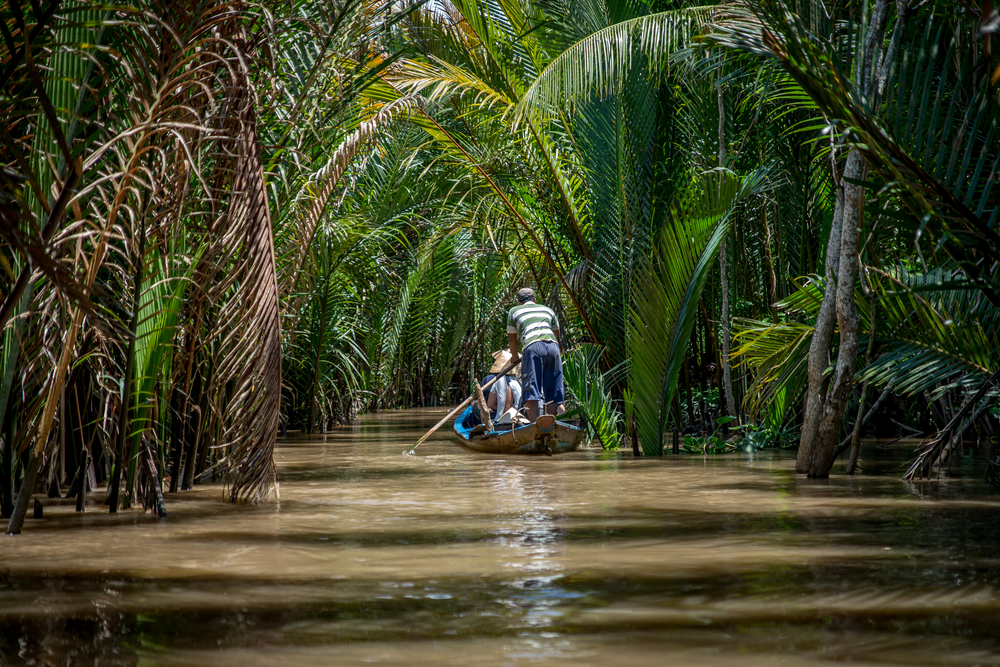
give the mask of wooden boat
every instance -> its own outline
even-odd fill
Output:
[[[455,420],[454,429],[464,447],[475,452],[501,454],[538,455],[551,455],[576,451],[585,436],[584,429],[557,420],[553,415],[541,415],[535,423],[522,426],[500,426],[495,430],[487,433],[483,424],[473,426],[472,406],[468,406]]]

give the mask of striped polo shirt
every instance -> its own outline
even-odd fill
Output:
[[[519,335],[522,350],[532,343],[545,340],[557,342],[554,330],[559,328],[559,322],[553,310],[545,306],[531,302],[515,306],[509,311],[507,319],[507,332]]]

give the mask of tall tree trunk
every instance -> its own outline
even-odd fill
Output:
[[[706,354],[706,336],[697,334],[692,342],[694,344],[697,356],[697,360],[695,365],[699,391],[699,415],[701,428],[703,432],[708,431],[714,430],[708,423],[706,404],[705,398],[706,394],[706,387],[704,377]],[[698,332],[700,322],[696,318],[692,331],[696,333],[705,334],[705,331]],[[699,339],[701,342],[700,352],[698,345]]]
[[[66,484],[66,438],[67,424],[66,397],[66,388],[64,383],[60,394],[59,411],[59,430],[58,434],[59,440],[59,459],[57,481],[60,486]]]
[[[171,457],[170,479],[168,493],[175,493],[178,489],[183,449],[183,440],[187,417],[187,397],[181,399],[181,390],[178,383],[173,385],[171,392],[170,405],[172,410],[171,429],[172,452]]]
[[[805,472],[811,477],[828,477],[833,460],[848,398],[853,386],[853,376],[858,344],[858,318],[854,300],[854,287],[858,266],[858,236],[862,222],[864,189],[854,183],[864,181],[866,169],[863,158],[857,150],[850,150],[841,178],[835,178],[837,185],[837,198],[826,256],[826,287],[810,348],[808,367],[808,386],[803,425],[796,465],[797,472]],[[858,64],[856,86],[869,98],[874,91],[875,67],[881,54],[890,1],[878,0],[871,14],[863,53]],[[829,390],[824,392],[835,314],[840,336],[837,363]]]
[[[4,372],[0,387],[0,422],[6,423],[9,418],[10,433],[14,433],[14,414],[8,414],[7,407],[12,387],[15,370],[21,351],[20,342],[23,336],[25,322],[25,318],[18,318],[15,322],[12,329],[7,331],[5,335],[4,356],[3,364]],[[22,313],[28,310],[33,296],[33,286],[29,285],[24,291],[18,303],[18,312]],[[13,442],[8,439],[5,444],[9,452]]]
[[[680,398],[680,392],[676,391],[674,398],[675,426],[673,433],[672,444],[672,453],[678,453],[679,449],[680,434],[682,429],[682,418]],[[658,454],[662,456],[663,452],[663,444],[661,440]]]
[[[12,433],[13,435],[12,416],[0,414],[0,426],[2,426],[3,446],[0,450],[0,488],[0,518],[10,518],[13,508],[14,478]]]
[[[771,248],[778,245],[773,240],[771,234],[771,229],[768,220],[768,209],[771,203],[766,201],[762,208],[766,237],[765,244],[767,268],[769,281],[769,296],[772,319],[775,324],[779,324],[779,318],[777,306],[778,298],[778,290],[774,259]]]
[[[634,458],[640,458],[642,454],[638,438],[634,414],[630,414],[628,420],[628,433],[631,443]]]
[[[86,493],[88,489],[88,470],[90,463],[90,456],[85,441],[85,434],[84,423],[80,406],[78,387],[79,383],[75,383],[73,389],[75,406],[76,422],[78,434],[77,440],[78,444],[77,453],[77,489],[76,512],[85,512]]]
[[[153,506],[158,516],[165,519],[168,515],[162,491],[162,484],[156,464],[156,459],[144,434],[141,438],[141,450],[139,455],[145,460],[150,478],[150,483],[153,500]]]
[[[838,186],[834,211],[826,252],[824,297],[818,312],[810,345],[807,369],[808,382],[801,434],[796,464],[796,472],[803,473],[808,472],[825,396],[825,371],[829,364],[830,345],[835,321],[835,297],[837,276],[840,259],[840,248],[843,211],[843,190]],[[841,182],[834,172],[835,181]]]
[[[857,155],[856,164],[851,164],[850,158],[844,173],[844,194],[845,202],[842,230],[839,278],[835,298],[835,306],[840,337],[837,362],[832,383],[826,396],[808,471],[810,477],[827,478],[833,462],[833,454],[838,442],[847,403],[853,387],[854,367],[857,359],[859,326],[857,310],[854,297],[854,288],[858,271],[858,237],[863,209],[864,188],[855,185],[848,180],[863,181],[865,174],[864,163],[857,151],[852,151],[852,156]]]
[[[200,478],[204,471],[207,459],[209,438],[205,436],[206,424],[211,425],[212,421],[209,418],[209,405],[210,393],[214,377],[214,358],[209,358],[207,369],[199,385],[199,395],[194,432],[195,442],[194,449],[197,453],[197,462],[194,480],[200,484]]]
[[[691,362],[690,355],[686,355],[682,364],[683,382],[683,386],[688,399],[684,402],[687,416],[685,420],[686,424],[694,424],[696,420],[695,400],[693,394],[690,369]]]
[[[728,274],[727,267],[727,239],[723,238],[720,249],[720,270],[722,337],[722,369],[725,397],[725,410],[724,415],[729,417],[738,415],[733,393],[730,357],[731,332],[730,327]],[[723,167],[726,153],[725,146],[725,113],[722,88],[720,86],[717,90],[718,116],[718,152],[719,168]],[[728,433],[728,424],[724,430]]]

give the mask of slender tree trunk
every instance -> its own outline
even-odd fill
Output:
[[[858,273],[858,238],[863,210],[863,188],[850,183],[848,179],[860,181],[865,177],[864,162],[858,156],[856,170],[845,168],[844,178],[845,206],[842,227],[840,270],[835,303],[840,337],[837,361],[833,380],[827,395],[808,472],[810,477],[827,477],[833,462],[833,454],[838,441],[848,400],[852,390],[854,369],[857,358],[859,331],[857,310],[854,295],[854,288]]]
[[[142,287],[145,244],[145,229],[140,229],[140,247],[136,262],[130,327],[122,394],[115,450],[115,458],[112,474],[109,499],[109,513],[117,513],[119,504],[119,492],[123,469],[126,465],[126,443],[130,423],[134,368],[134,360],[140,299]]]
[[[3,447],[0,451],[0,491],[0,518],[10,518],[13,508],[14,486],[13,451],[12,434],[12,416],[0,414],[0,423],[3,429]]]
[[[77,444],[75,449],[76,455],[76,512],[86,512],[87,496],[87,471],[90,466],[90,456],[87,449],[87,434],[84,428],[83,412],[80,408],[80,393],[79,386],[83,378],[73,383],[73,399],[76,409],[73,413],[76,427],[70,432],[77,434],[73,437]]]
[[[210,359],[208,363],[207,370],[199,387],[199,394],[198,411],[196,415],[195,442],[195,451],[197,455],[197,464],[195,468],[195,478],[200,485],[200,478],[204,471],[209,449],[206,434],[206,424],[212,423],[209,419],[209,399],[214,376],[214,361]]]
[[[79,369],[74,369],[67,381],[67,385],[75,392],[71,395],[64,386],[60,421],[65,423],[65,467],[66,471],[64,484],[67,488],[66,498],[71,498],[77,496],[79,464],[79,455],[80,445],[77,440],[78,420],[76,416],[78,410],[72,400],[76,393],[76,386],[79,380]]]
[[[159,517],[164,518],[168,515],[162,491],[162,484],[156,464],[156,460],[144,434],[141,438],[142,456],[146,462],[152,488],[153,500],[153,504]]]
[[[857,313],[854,304],[854,285],[857,274],[857,238],[861,214],[859,197],[864,190],[846,181],[850,179],[862,180],[864,171],[863,158],[857,150],[851,150],[840,183],[827,252],[827,273],[824,295],[811,342],[808,366],[808,391],[796,470],[820,477],[828,476],[848,396],[852,387],[853,369],[857,353]],[[835,323],[840,326],[840,343],[833,383],[827,392],[825,372],[829,365],[830,346]]]
[[[186,462],[183,469],[183,477],[181,485],[181,490],[188,490],[192,488],[195,472],[199,434],[199,425],[202,418],[201,411],[195,412],[195,400],[200,402],[204,387],[204,382],[199,375],[194,381],[194,400],[189,403],[189,410],[185,418],[188,449],[186,455]]]
[[[708,423],[705,395],[706,395],[706,387],[704,377],[704,371],[706,355],[706,340],[705,331],[701,331],[694,341],[697,354],[697,360],[695,366],[699,390],[699,412],[701,428],[703,432],[713,430]],[[697,332],[699,328],[699,323],[696,317],[693,331]],[[700,350],[699,351],[698,344],[699,338],[701,342]]]
[[[65,383],[60,393],[59,414],[59,452],[58,485],[66,485],[66,438],[67,424],[66,397],[66,387]]]
[[[845,474],[853,475],[856,471],[860,448],[860,433],[863,426],[866,406],[869,383],[866,379],[862,386],[860,399],[852,435],[850,455]],[[866,366],[870,365],[874,348],[875,334],[876,300],[871,298],[871,316],[869,340],[866,355]]]
[[[837,187],[836,200],[827,247],[824,296],[817,317],[810,345],[807,369],[807,377],[808,381],[802,428],[796,464],[796,472],[804,473],[808,470],[818,429],[825,396],[825,371],[829,364],[830,345],[835,321],[835,298],[837,275],[840,258],[840,247],[843,212],[843,190]]]
[[[20,534],[29,504],[32,498],[37,477],[41,464],[42,456],[36,454],[33,449],[29,449],[29,458],[24,473],[23,482],[17,497],[7,529],[7,533],[11,535]]]
[[[854,299],[854,288],[858,267],[858,235],[862,224],[864,188],[853,184],[864,180],[866,170],[863,158],[857,150],[850,150],[842,176],[838,180],[837,199],[826,259],[827,284],[810,348],[807,398],[796,468],[797,472],[806,472],[811,477],[828,478],[848,399],[853,387],[853,375],[858,343],[858,319]],[[878,0],[872,11],[861,61],[858,65],[856,84],[868,98],[874,91],[876,54],[880,54],[890,5],[889,0]],[[824,395],[824,372],[828,365],[835,312],[840,335],[838,357],[831,385]]]
[[[9,347],[5,346],[4,373],[0,387],[0,422],[9,418],[11,433],[13,433],[14,417],[8,414],[7,408],[13,382],[13,378],[21,350],[20,344],[25,325],[24,317],[15,321],[12,331],[8,329],[6,336],[11,336]],[[24,291],[18,303],[18,312],[24,312],[29,308],[33,295],[33,286],[29,285]],[[11,448],[12,444],[8,439],[6,447]]]
[[[170,480],[168,493],[177,493],[181,469],[181,461],[183,449],[183,439],[187,418],[187,399],[181,400],[179,385],[175,384],[172,388],[170,402],[173,413],[171,421],[171,438],[173,446],[172,450]]]
[[[92,462],[93,477],[89,480],[93,483],[91,488],[95,488],[106,481],[108,470],[107,441],[104,435],[107,431],[105,418],[102,412],[102,406],[98,404],[91,411],[93,421],[88,447]],[[88,379],[87,402],[85,406],[93,405],[94,387],[96,383],[94,375],[89,375]]]
[[[738,415],[732,387],[732,377],[730,359],[731,333],[730,327],[727,243],[727,238],[723,237],[720,249],[720,271],[722,338],[722,370],[725,398],[724,416],[734,416]],[[718,152],[719,168],[723,167],[726,154],[725,143],[725,110],[721,85],[717,90],[718,118]],[[728,433],[728,424],[724,430]]]
[[[628,431],[631,442],[632,449],[634,458],[642,457],[641,449],[639,443],[635,421],[635,415],[633,414],[629,416],[628,425]]]
[[[768,275],[769,279],[769,286],[770,308],[773,322],[778,325],[779,319],[777,304],[778,300],[778,289],[775,268],[775,261],[771,251],[772,246],[778,247],[772,240],[771,231],[768,219],[768,210],[770,203],[766,201],[762,208],[766,235],[765,245]]]
[[[731,339],[728,278],[727,265],[727,240],[723,239],[720,250],[721,311],[722,331],[722,351],[721,360],[725,399],[724,416],[734,417],[737,413],[733,390],[730,356]]]
[[[676,454],[679,450],[680,433],[682,428],[681,405],[679,396],[680,392],[675,392],[674,401],[675,423],[675,428],[673,432],[673,437],[672,452]],[[658,455],[663,455],[663,444],[661,441]]]
[[[685,356],[682,366],[684,390],[686,391],[687,399],[685,402],[685,407],[687,415],[685,422],[688,424],[694,424],[696,420],[695,400],[693,394],[690,369],[691,362],[690,354]]]
[[[62,498],[58,477],[58,435],[54,439],[57,451],[53,452],[54,455],[48,466],[47,481],[48,492],[47,495],[50,498]]]
[[[78,480],[76,508],[76,512],[84,512],[86,495],[88,488],[88,470],[90,463],[90,457],[85,441],[85,434],[84,423],[80,406],[78,387],[79,382],[74,384],[73,392],[76,409],[76,418],[78,435],[77,462],[78,466],[77,475]]]

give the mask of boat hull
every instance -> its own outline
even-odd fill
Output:
[[[555,421],[550,425],[531,424],[507,430],[500,430],[487,433],[473,433],[471,427],[466,425],[473,409],[469,407],[455,419],[454,429],[463,447],[474,452],[515,455],[551,455],[576,451],[583,441],[584,433],[582,429],[563,422]]]

